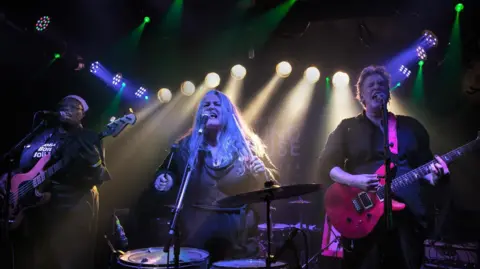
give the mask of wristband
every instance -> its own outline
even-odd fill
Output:
[[[95,168],[101,165],[102,164],[102,160],[100,159],[98,162],[92,165],[90,166],[94,168]]]

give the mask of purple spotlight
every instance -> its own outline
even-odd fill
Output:
[[[117,86],[120,82],[122,78],[122,74],[121,73],[117,73],[113,78],[112,83],[114,86]]]
[[[399,70],[407,79],[410,76],[411,72],[411,70],[410,70],[406,67],[403,65],[402,64]]]
[[[438,44],[438,39],[436,35],[431,31],[430,30],[426,30],[423,32],[421,44],[428,49],[428,48],[432,48],[437,46]]]
[[[92,63],[90,67],[90,72],[94,74],[96,74],[99,68],[99,62],[97,61],[93,63]]]
[[[427,59],[427,55],[425,50],[422,46],[418,46],[416,50],[418,58],[420,59],[418,60],[425,60]]]
[[[146,89],[144,87],[141,87],[135,92],[135,96],[139,98],[143,98],[141,97],[146,93]],[[148,99],[148,97],[145,98]]]

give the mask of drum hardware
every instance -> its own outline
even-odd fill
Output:
[[[310,258],[306,260],[306,262],[302,265],[301,269],[308,269],[309,264],[313,262],[313,261],[318,259],[318,258],[324,251],[325,250],[329,248],[334,242],[340,242],[340,236],[336,236],[335,239],[324,247],[323,247],[316,253]]]
[[[214,262],[212,265],[211,269],[261,269],[266,267],[265,259],[241,259],[237,260],[230,260]],[[287,269],[288,267],[289,266],[285,263],[280,261],[270,264],[271,268],[274,269]]]
[[[225,198],[218,201],[218,205],[233,206],[254,203],[265,203],[266,208],[267,228],[267,256],[265,259],[265,265],[267,269],[271,269],[275,259],[272,255],[271,246],[271,233],[272,225],[270,211],[271,213],[271,203],[273,200],[277,200],[289,198],[293,196],[299,196],[320,190],[320,184],[303,184],[284,186],[281,187],[275,184],[271,181],[267,181],[265,184],[264,189],[252,192],[245,193]],[[304,234],[306,239],[306,234],[300,230]]]
[[[145,248],[128,251],[118,256],[117,262],[120,268],[130,268],[134,269],[141,268],[164,269],[171,268],[172,260],[176,258],[173,257],[174,247],[170,248],[166,254],[162,247],[157,248]],[[189,268],[194,269],[208,269],[210,254],[206,251],[193,248],[184,248],[180,248],[179,263],[179,267],[183,269]]]
[[[113,264],[114,264],[117,257],[124,254],[124,252],[120,250],[116,250],[110,240],[106,234],[104,234],[104,237],[110,250],[111,250],[110,258],[108,268],[112,268]]]
[[[311,204],[311,202],[307,200],[302,199],[301,195],[300,197],[299,195],[298,200],[295,200],[288,202],[289,204],[298,205],[306,205]],[[300,217],[299,228],[302,229],[307,228],[305,229],[309,229],[309,228],[305,223],[304,225],[303,218],[303,211],[301,210],[299,211]]]
[[[274,223],[276,224],[272,224],[271,238],[274,245],[274,246],[278,246],[282,244],[288,236],[291,230],[292,230],[292,226],[288,224],[278,223]],[[267,225],[268,224],[264,223],[263,224],[259,224],[257,227],[260,232],[259,237],[257,241],[262,253],[261,257],[267,257],[267,252],[266,245],[267,243],[265,239],[266,238],[265,234],[267,230]]]

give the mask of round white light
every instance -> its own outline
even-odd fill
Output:
[[[276,67],[276,71],[277,75],[278,75],[283,78],[289,76],[292,70],[292,66],[287,62],[285,61],[281,61],[283,62],[278,63]]]
[[[186,81],[182,83],[181,87],[181,91],[184,95],[189,96],[193,95],[193,94],[195,91],[195,86],[192,82],[188,81]]]
[[[333,86],[336,87],[340,88],[348,86],[350,81],[349,75],[343,72],[336,72],[333,77],[332,80]]]
[[[241,65],[238,64],[238,65],[233,66],[231,70],[231,76],[236,79],[239,80],[243,79],[246,75],[247,71],[246,72],[246,68]]]
[[[304,75],[305,79],[310,83],[314,83],[318,81],[320,78],[320,71],[315,67],[310,67],[305,70]]]
[[[220,83],[220,76],[216,73],[212,72],[212,73],[207,74],[205,78],[205,83],[208,88],[213,88],[217,87]]]
[[[158,91],[157,96],[158,100],[162,103],[166,103],[170,101],[172,98],[172,94],[170,90],[166,88],[163,88]]]

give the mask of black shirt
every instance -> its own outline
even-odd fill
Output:
[[[329,174],[331,169],[336,166],[351,174],[373,174],[384,163],[383,134],[382,130],[371,122],[364,113],[355,117],[344,119],[329,136],[326,144],[320,158],[319,168],[322,179],[329,178]],[[399,176],[432,160],[433,156],[429,146],[429,136],[422,124],[413,118],[406,116],[396,116],[397,124],[398,154],[392,158],[397,168],[395,176]],[[425,181],[421,180],[412,184],[408,187],[394,193],[397,199],[406,203],[409,210],[420,219],[424,217],[426,213],[425,203],[422,198],[422,192]]]
[[[82,150],[79,147],[78,140],[82,139],[84,143],[88,144],[95,143],[103,163],[104,157],[101,142],[95,142],[97,134],[90,130],[81,128],[69,133],[63,132],[58,128],[52,128],[47,128],[25,145],[20,157],[19,164],[19,170],[24,173],[32,169],[38,161],[38,160],[46,155],[52,155],[51,160],[47,167],[62,159],[68,158],[72,160],[62,169],[53,175],[45,191],[51,192],[52,196],[49,205],[55,208],[62,209],[67,209],[73,207],[84,196],[90,193],[91,188],[95,185],[100,185],[102,181],[99,170],[104,168],[104,164],[98,167],[92,168],[86,161],[79,157],[77,152]]]

